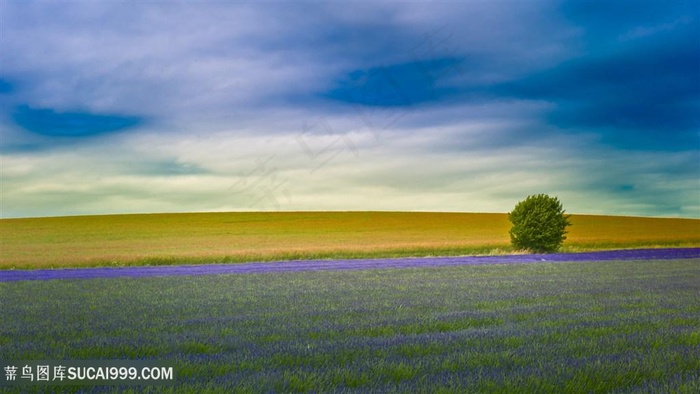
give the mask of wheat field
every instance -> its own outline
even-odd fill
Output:
[[[213,213],[142,214],[6,219],[0,220],[0,269],[23,268],[47,268],[93,266],[233,262],[325,258],[361,258],[512,253],[508,232],[510,225],[504,213],[362,212],[229,212]],[[700,220],[692,219],[573,215],[567,239],[562,250],[566,252],[622,248],[699,246],[700,242]]]

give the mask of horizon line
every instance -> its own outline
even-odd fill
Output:
[[[160,215],[197,214],[228,214],[233,213],[256,214],[273,214],[296,213],[417,213],[440,214],[489,214],[506,215],[510,212],[492,212],[470,211],[453,211],[403,210],[285,210],[265,211],[243,210],[235,210],[231,211],[201,211],[149,212],[132,212],[81,214],[77,214],[38,216],[0,217],[0,220],[46,219],[61,218],[93,217],[112,216]],[[695,220],[700,221],[700,217],[658,216],[626,215],[619,215],[600,213],[574,213],[564,212],[572,216],[596,216],[619,217],[661,219],[672,219]]]

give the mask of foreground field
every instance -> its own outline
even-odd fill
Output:
[[[508,234],[510,226],[505,214],[376,212],[274,212],[270,213],[209,213],[91,216],[0,220],[0,269],[15,268],[232,262],[325,258],[361,258],[504,253],[511,251]],[[577,251],[622,248],[700,246],[700,220],[574,215],[564,251]]]
[[[368,392],[536,392],[561,393],[620,392],[699,392],[700,383],[700,305],[696,302],[700,286],[700,259],[685,260],[546,263],[377,270],[119,279],[28,281],[0,283],[0,347],[4,359],[90,359],[145,358],[175,361],[178,378],[172,392]],[[149,387],[135,387],[136,393]]]

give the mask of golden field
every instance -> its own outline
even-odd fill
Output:
[[[513,251],[509,243],[507,214],[497,213],[337,212],[233,212],[226,213],[141,214],[10,219],[0,219],[0,269],[155,264],[259,261],[311,258],[393,257],[506,253]],[[609,216],[573,215],[563,251],[577,251],[622,248],[700,246],[700,220]]]

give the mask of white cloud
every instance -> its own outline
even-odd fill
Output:
[[[474,136],[508,126],[497,121],[476,123],[465,121],[447,126],[387,129],[377,136],[355,119],[340,116],[324,118],[330,123],[338,126],[335,134],[307,135],[303,146],[299,141],[300,131],[293,128],[268,134],[260,122],[262,138],[254,132],[226,131],[182,135],[157,132],[114,136],[89,145],[57,149],[50,153],[3,155],[3,216],[136,212],[246,210],[397,210],[506,212],[527,195],[544,192],[559,196],[569,212],[645,215],[664,208],[667,216],[698,214],[693,195],[697,191],[688,174],[664,179],[668,166],[684,166],[690,154],[637,153],[621,156],[611,149],[604,151],[588,136],[560,136],[548,144],[515,144],[468,150],[433,149],[461,132]],[[634,185],[627,199],[616,187]],[[300,114],[291,124],[304,122]],[[664,207],[668,200],[677,206]]]

